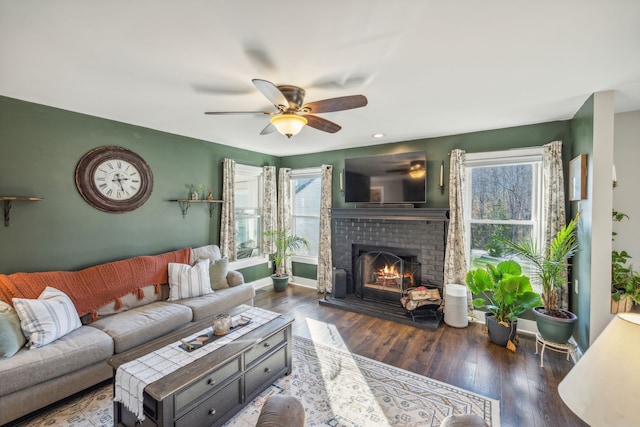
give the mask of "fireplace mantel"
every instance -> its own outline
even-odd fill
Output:
[[[335,208],[331,210],[333,219],[367,219],[390,220],[410,220],[415,221],[419,220],[438,221],[449,221],[449,209],[429,208],[394,208],[376,207],[374,208]]]

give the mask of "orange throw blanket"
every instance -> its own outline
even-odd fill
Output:
[[[91,321],[96,320],[98,308],[115,300],[117,309],[120,305],[120,298],[130,293],[137,293],[140,299],[144,296],[141,288],[152,284],[156,286],[156,293],[160,293],[160,285],[168,282],[168,263],[176,263],[189,264],[191,260],[191,247],[158,255],[150,256],[142,256],[103,264],[72,272],[62,271],[26,273],[16,273],[8,275],[0,274],[0,299],[12,305],[12,298],[23,298],[36,299],[48,285],[62,291],[67,294],[74,304],[79,316],[91,313]]]

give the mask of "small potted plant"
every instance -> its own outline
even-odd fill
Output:
[[[286,259],[292,255],[296,249],[304,248],[308,248],[309,244],[308,240],[303,237],[291,234],[286,230],[271,230],[263,233],[267,238],[273,242],[273,251],[270,255],[275,267],[275,273],[271,276],[274,284],[275,291],[283,291],[287,286],[289,281],[289,277],[286,271]]]
[[[640,274],[632,269],[632,265],[627,265],[628,260],[632,258],[625,250],[618,251],[612,249],[611,288],[611,312],[614,313],[631,311],[634,304],[640,303]],[[613,210],[612,215],[613,221],[619,222],[628,217],[626,214]],[[616,233],[612,233],[614,238]]]
[[[507,260],[499,263],[495,266],[489,264],[485,267],[469,271],[466,276],[466,283],[473,294],[480,296],[472,301],[475,308],[486,308],[489,312],[486,317],[490,341],[515,351],[515,346],[514,342],[517,330],[517,320],[519,315],[541,303],[540,294],[533,292],[529,277],[522,275],[522,268],[516,261]]]

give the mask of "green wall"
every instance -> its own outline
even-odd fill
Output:
[[[340,172],[344,169],[344,159],[354,157],[386,154],[396,152],[425,151],[427,156],[427,203],[416,207],[449,208],[448,193],[449,152],[454,149],[463,149],[470,153],[475,152],[488,151],[537,146],[556,140],[562,140],[564,157],[568,159],[571,151],[571,123],[567,121],[557,121],[546,123],[448,136],[424,139],[397,143],[377,145],[343,150],[337,150],[311,154],[282,157],[281,162],[283,167],[302,168],[330,164],[334,166],[332,180],[333,178],[332,204],[334,208],[352,207],[354,204],[344,202],[339,189]],[[438,186],[440,163],[445,162],[445,191],[442,195]]]
[[[183,220],[178,204],[167,200],[187,197],[186,184],[203,184],[212,188],[214,198],[221,198],[222,160],[228,157],[243,163],[258,166],[279,164],[276,157],[153,130],[0,96],[0,195],[44,197],[41,202],[12,202],[10,227],[0,226],[0,273],[79,269],[99,263],[144,254],[153,254],[184,247],[218,243],[219,229],[219,206],[211,219],[204,205],[192,205]],[[154,188],[150,199],[140,208],[130,213],[116,214],[104,213],[88,205],[75,189],[75,165],[86,152],[103,145],[118,145],[132,150],[143,157],[154,173]]]
[[[332,202],[334,207],[351,207],[343,202],[337,183],[346,158],[406,151],[426,150],[428,161],[427,203],[418,207],[448,208],[448,186],[442,195],[438,187],[439,164],[445,161],[445,184],[448,180],[449,153],[454,147],[473,152],[536,146],[555,140],[564,140],[566,157],[570,159],[571,121],[561,121],[457,135],[279,158],[226,146],[4,97],[0,97],[0,195],[12,195],[45,197],[43,202],[14,202],[11,214],[11,226],[0,229],[0,274],[19,271],[70,270],[137,255],[158,253],[182,247],[219,243],[219,207],[210,219],[205,206],[192,205],[183,220],[178,204],[167,200],[186,196],[185,184],[203,184],[211,187],[215,198],[221,198],[222,162],[225,157],[234,158],[237,162],[257,166],[270,165],[300,168],[330,164],[334,165]],[[138,210],[122,214],[107,214],[92,208],[80,196],[75,188],[74,175],[77,162],[89,150],[102,145],[119,145],[130,149],[142,156],[149,164],[154,174],[154,190],[150,199]],[[266,264],[241,270],[249,282],[271,275]],[[316,266],[294,263],[294,275],[315,280]]]
[[[580,209],[581,215],[578,231],[578,240],[580,249],[572,261],[572,281],[578,279],[580,288],[579,293],[575,294],[572,286],[570,286],[572,296],[570,310],[578,316],[578,321],[574,329],[574,336],[580,348],[584,350],[588,349],[590,332],[589,327],[590,323],[591,285],[592,203],[592,196],[585,200],[571,202],[570,213],[573,217]],[[591,163],[594,141],[593,135],[594,119],[594,96],[591,96],[577,112],[572,121],[572,131],[574,140],[573,149],[573,156],[580,154],[587,154],[588,164],[588,170],[591,170]]]
[[[396,152],[425,151],[427,156],[427,203],[416,207],[449,208],[448,190],[449,152],[457,148],[472,152],[490,151],[537,146],[556,140],[562,140],[564,158],[569,160],[571,151],[571,123],[566,120],[546,123],[448,136],[364,147],[285,157],[281,159],[282,166],[297,168],[313,167],[331,163],[334,167],[333,174],[332,207],[337,208],[353,207],[352,203],[345,203],[339,189],[340,172],[344,169],[344,159],[354,157],[386,154]],[[294,268],[297,267],[295,275],[315,280],[317,276],[313,269],[306,268],[294,263]],[[443,160],[445,164],[445,191],[442,195],[438,186],[440,165]]]

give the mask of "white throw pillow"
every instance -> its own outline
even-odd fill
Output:
[[[22,330],[27,339],[26,347],[33,348],[41,347],[48,344],[80,327],[81,323],[74,305],[68,296],[63,292],[52,287],[46,287],[37,300],[18,298],[12,298],[14,307],[20,319]]]
[[[205,295],[213,292],[210,285],[209,278],[209,259],[201,259],[193,267],[187,264],[171,263],[168,264],[168,278],[170,290],[170,295],[168,301],[173,301]]]

